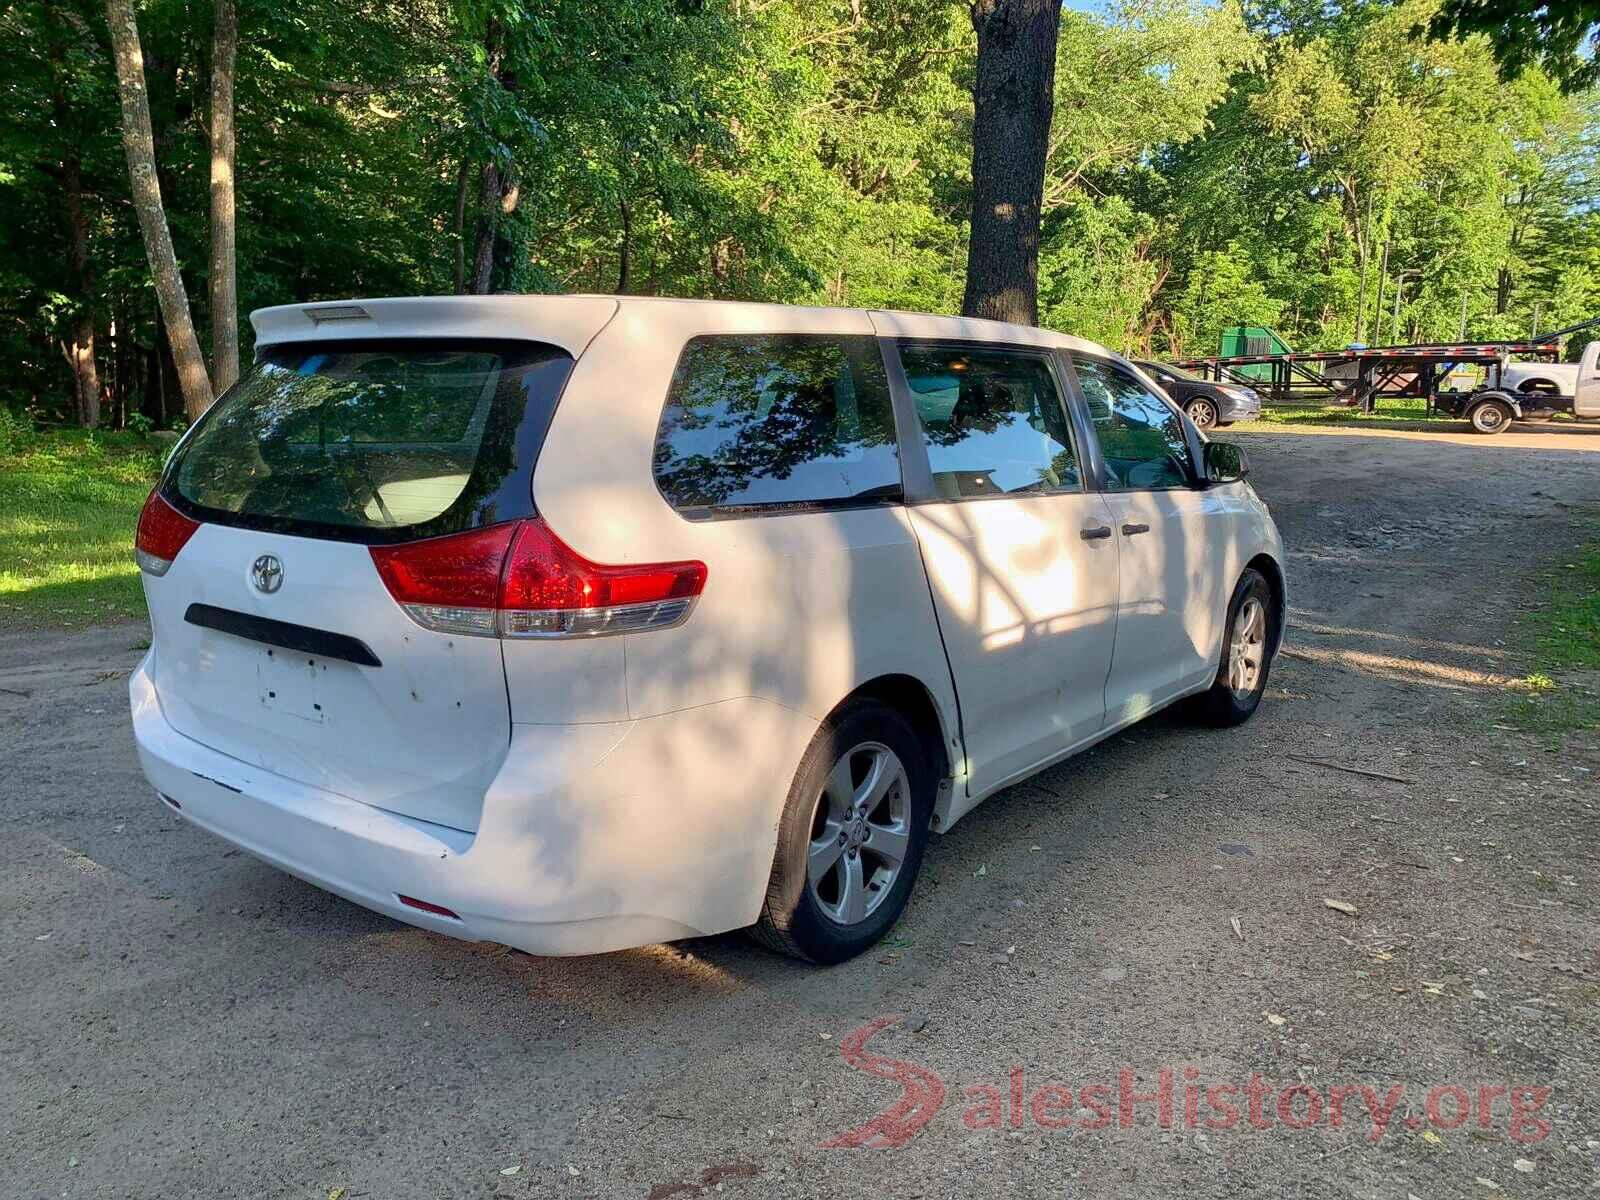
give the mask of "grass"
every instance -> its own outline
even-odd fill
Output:
[[[1581,728],[1600,728],[1600,542],[1584,548],[1539,578],[1545,602],[1523,614],[1517,624],[1517,634],[1532,655],[1535,669],[1521,682],[1520,695],[1511,703],[1509,715],[1521,728],[1557,739],[1564,733]]]
[[[161,466],[162,445],[131,434],[71,430],[25,436],[0,458],[0,628],[80,627],[145,616],[145,604],[131,550],[138,514]]]
[[[1436,422],[1455,423],[1460,419],[1428,413],[1425,399],[1380,399],[1377,411],[1369,415],[1357,408],[1332,405],[1281,407],[1265,406],[1259,420],[1242,424],[1236,428],[1265,428],[1306,425],[1358,425],[1376,428],[1414,428]]]
[[[1469,428],[1465,418],[1428,410],[1426,400],[1419,398],[1379,399],[1377,411],[1369,415],[1358,408],[1332,405],[1292,406],[1264,406],[1259,420],[1237,424],[1231,428],[1264,432],[1283,427],[1308,426],[1344,426],[1419,431],[1442,429],[1459,431]],[[1571,417],[1555,416],[1550,423],[1558,427],[1568,425]],[[1524,431],[1550,427],[1546,425],[1524,423],[1515,427]]]

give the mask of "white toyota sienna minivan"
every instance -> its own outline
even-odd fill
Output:
[[[862,952],[895,923],[915,881],[930,831],[946,831],[985,797],[1180,699],[1213,725],[1244,721],[1260,702],[1287,611],[1281,540],[1235,446],[1206,441],[1137,369],[1100,346],[1040,329],[929,315],[641,298],[503,296],[368,300],[257,311],[257,364],[182,437],[140,518],[136,548],[155,634],[129,688],[140,763],[165,805],[263,860],[355,902],[420,927],[549,954],[590,953],[750,926],[771,947],[824,964]]]

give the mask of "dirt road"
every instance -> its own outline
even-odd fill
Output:
[[[1390,1198],[1592,1195],[1600,1177],[1599,736],[1577,733],[1559,750],[1504,725],[1505,683],[1530,669],[1508,646],[1508,616],[1530,593],[1532,575],[1600,527],[1600,432],[1554,429],[1489,439],[1340,431],[1241,434],[1291,553],[1292,632],[1257,720],[1221,734],[1160,717],[991,801],[934,845],[909,913],[883,951],[824,973],[772,957],[735,936],[577,960],[542,960],[400,927],[281,874],[181,823],[153,799],[133,760],[124,683],[146,633],[130,626],[77,635],[0,635],[0,1197],[24,1197],[766,1196],[1342,1196]],[[1173,1102],[1163,1127],[1163,1069]]]

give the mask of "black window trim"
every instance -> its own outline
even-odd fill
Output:
[[[961,504],[1090,494],[1102,490],[1098,473],[1087,470],[1082,430],[1074,417],[1058,348],[1010,341],[947,337],[901,337],[880,337],[887,368],[901,447],[902,470],[908,507],[936,504]],[[969,350],[988,350],[1023,354],[1043,361],[1050,373],[1066,423],[1079,476],[1078,488],[1018,493],[950,497],[938,494],[933,487],[931,464],[909,382],[900,355],[901,346]]]
[[[1073,349],[1059,352],[1064,372],[1071,377],[1072,407],[1077,410],[1079,424],[1087,432],[1093,447],[1094,472],[1099,490],[1109,495],[1203,490],[1204,483],[1198,464],[1204,461],[1203,450],[1204,438],[1181,408],[1168,398],[1156,392],[1149,393],[1168,407],[1179,419],[1189,457],[1189,479],[1188,483],[1163,487],[1145,487],[1139,488],[1111,487],[1107,468],[1085,394],[1076,372],[1075,359],[1083,359],[1128,374],[1114,357]],[[1137,376],[1129,376],[1137,383]]]
[[[876,345],[882,359],[882,339],[870,333],[772,330],[739,331],[713,330],[693,333],[686,337],[674,361],[652,439],[651,482],[661,500],[682,521],[698,525],[723,521],[759,519],[804,514],[830,513],[902,506],[906,503],[906,474],[905,445],[891,377],[889,388],[900,482],[873,489],[882,494],[807,500],[778,501],[748,504],[679,506],[663,490],[655,469],[654,452],[661,439],[661,424],[671,399],[671,384],[690,346],[696,341],[705,339],[767,337],[843,342],[846,338]],[[883,361],[884,370],[889,371],[889,362]]]
[[[674,507],[663,492],[662,498],[682,520],[697,525],[721,521],[758,519],[809,513],[828,513],[902,506],[905,502],[902,489],[897,487],[893,495],[844,497],[830,499],[782,501],[736,505]]]

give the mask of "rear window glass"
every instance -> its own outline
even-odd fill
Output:
[[[271,349],[210,409],[173,459],[167,479],[167,492],[204,519],[252,527],[364,541],[401,540],[449,533],[531,513],[531,468],[573,359],[561,349],[530,343],[370,343],[306,344]]]
[[[659,427],[654,458],[655,479],[668,501],[689,518],[703,518],[791,506],[837,506],[899,499],[900,473],[891,403],[880,352],[871,337],[782,335],[718,336],[692,338],[679,359]]]

